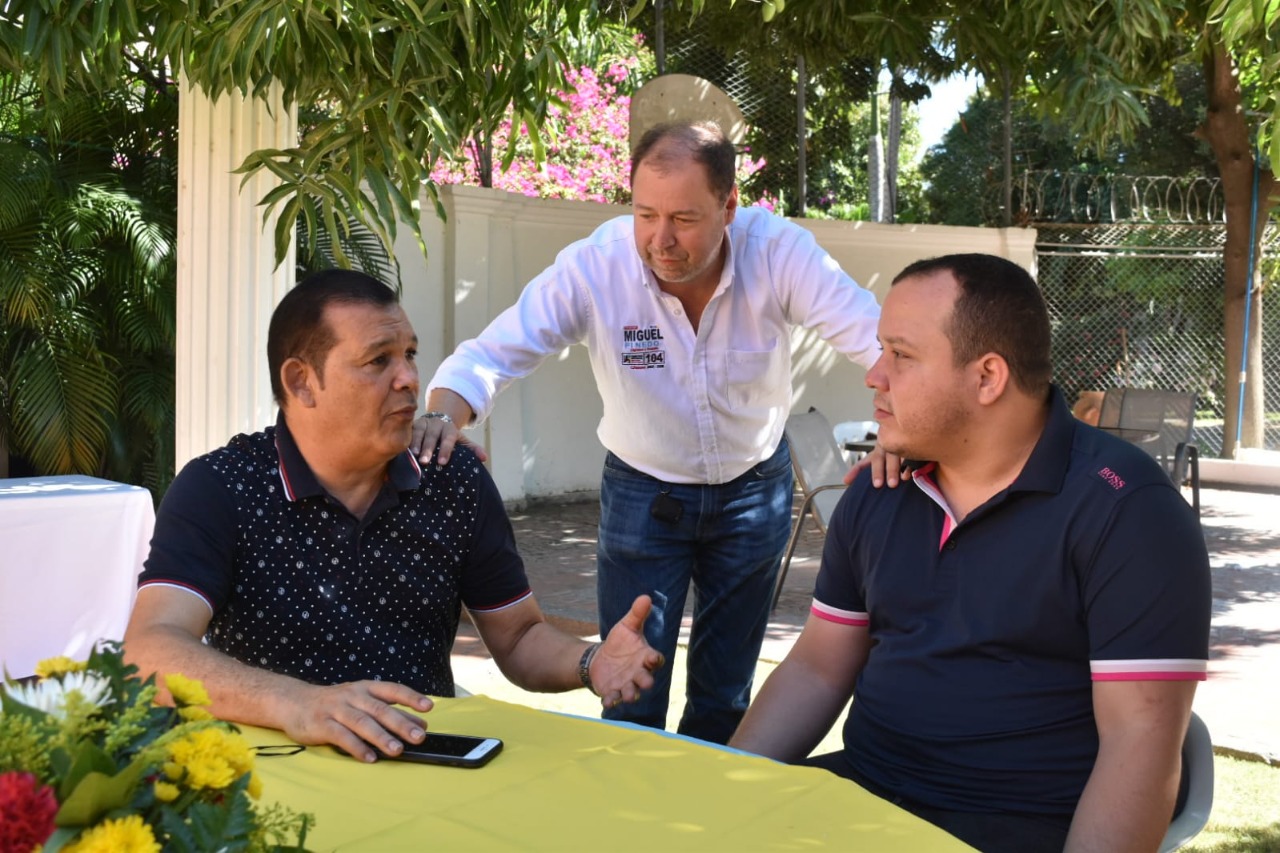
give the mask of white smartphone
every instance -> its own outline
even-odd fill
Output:
[[[421,744],[405,743],[402,753],[394,758],[398,760],[472,768],[484,765],[501,751],[504,743],[499,739],[429,732]]]

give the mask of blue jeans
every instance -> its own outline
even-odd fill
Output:
[[[687,658],[686,706],[678,728],[679,733],[718,743],[727,743],[748,707],[753,677],[769,615],[772,591],[790,527],[793,479],[785,437],[773,456],[727,484],[713,485],[667,484],[631,468],[610,452],[606,457],[601,486],[601,518],[598,542],[598,605],[602,637],[627,613],[637,595],[650,594],[655,605],[644,626],[647,642],[666,656],[668,664],[655,674],[656,685],[635,702],[604,711],[604,717],[664,729],[671,686],[671,671],[690,581],[694,590],[693,618]],[[681,507],[680,520],[655,518],[650,512],[656,497],[663,491]]]

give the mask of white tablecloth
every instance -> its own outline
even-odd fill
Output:
[[[99,639],[122,639],[134,598],[137,578],[147,554],[155,520],[151,494],[145,489],[85,476],[70,476],[0,479],[0,661],[12,677],[31,676],[39,659],[61,655],[83,660]]]

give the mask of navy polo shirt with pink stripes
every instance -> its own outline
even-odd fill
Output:
[[[1204,679],[1206,671],[1211,595],[1208,555],[1197,517],[1159,465],[1141,449],[1075,420],[1055,387],[1049,422],[1015,483],[957,522],[925,465],[897,489],[874,489],[864,471],[844,495],[832,519],[815,591],[814,616],[868,628],[872,644],[844,729],[845,759],[856,773],[909,800],[943,810],[1072,815],[1099,749],[1092,705],[1092,683],[1099,680]]]
[[[385,484],[365,516],[358,520],[320,486],[280,418],[275,427],[252,435],[238,435],[225,447],[189,462],[174,480],[158,511],[151,551],[139,583],[174,585],[202,598],[212,614],[205,640],[213,647],[249,665],[324,685],[366,679],[397,681],[433,696],[454,695],[450,656],[462,605],[479,612],[504,609],[531,594],[509,521],[492,478],[470,450],[459,443],[448,465],[423,467],[407,451],[390,462]]]

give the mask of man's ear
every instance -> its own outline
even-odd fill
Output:
[[[304,407],[313,407],[315,403],[314,385],[317,381],[314,372],[307,363],[295,356],[285,360],[280,369],[282,385],[289,400],[296,400],[298,404]]]
[[[730,223],[734,220],[739,204],[739,195],[737,186],[735,184],[732,188],[725,202],[726,218],[726,225]]]
[[[1000,400],[1007,391],[1011,379],[1008,364],[1004,357],[992,351],[982,356],[974,362],[977,378],[978,401],[980,405],[990,405]]]

